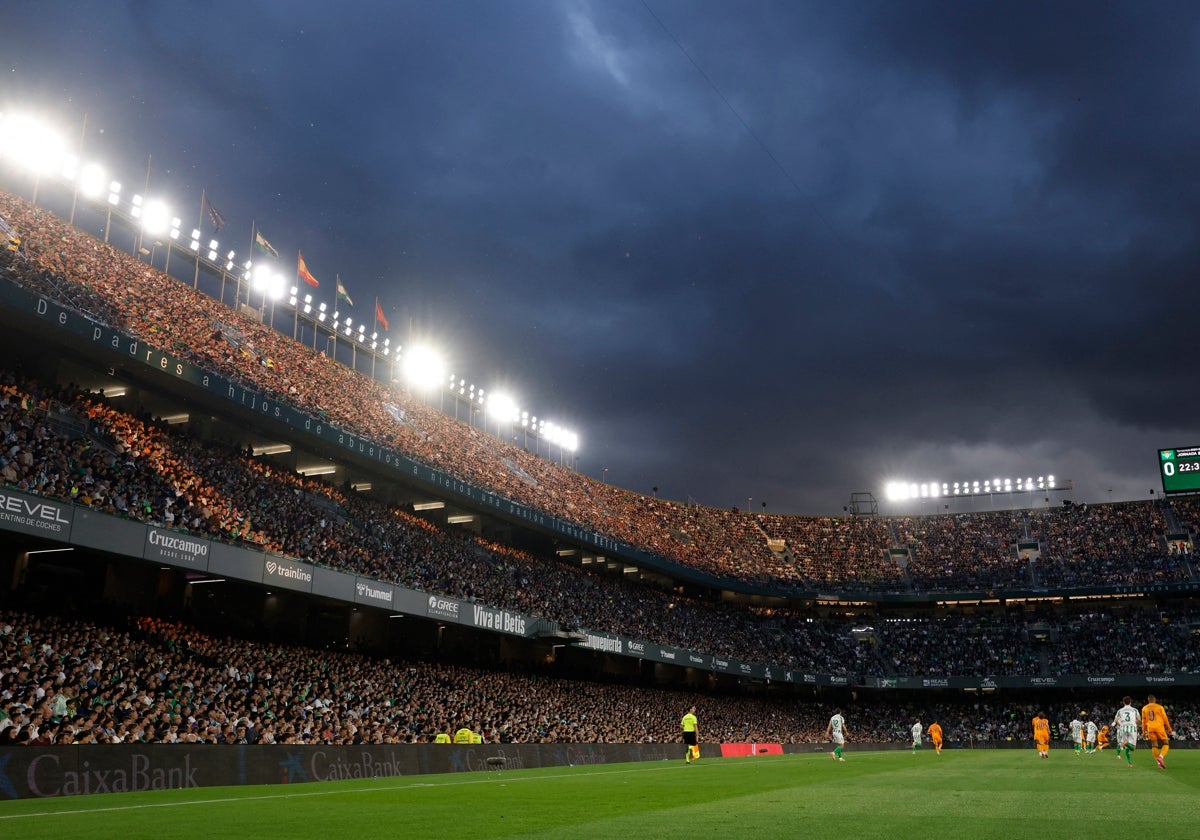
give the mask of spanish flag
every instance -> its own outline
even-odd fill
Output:
[[[381,325],[385,331],[389,330],[388,322],[377,297],[375,308],[375,315],[377,323]]]
[[[319,282],[309,270],[301,252],[298,252],[298,277],[310,286],[316,287],[319,286]]]

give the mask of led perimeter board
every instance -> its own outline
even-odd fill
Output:
[[[1200,492],[1200,446],[1159,450],[1159,468],[1164,494]]]

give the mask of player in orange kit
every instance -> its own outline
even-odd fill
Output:
[[[1040,758],[1048,758],[1050,735],[1050,726],[1044,712],[1040,711],[1032,720],[1033,730],[1033,735]]]
[[[1109,725],[1103,725],[1097,733],[1097,751],[1101,751],[1110,744],[1108,736],[1109,730]]]
[[[943,731],[939,724],[935,721],[929,726],[928,733],[935,750],[935,754],[940,755],[943,743]]]
[[[1156,700],[1155,695],[1149,695],[1147,704],[1141,709],[1141,719],[1142,735],[1150,742],[1153,754],[1160,769],[1165,769],[1165,757],[1169,749],[1169,736],[1171,729],[1165,710]]]

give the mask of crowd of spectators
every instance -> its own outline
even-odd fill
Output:
[[[699,709],[703,741],[820,743],[831,705],[781,696],[714,695],[415,661],[393,661],[352,653],[297,647],[208,635],[182,623],[143,616],[114,623],[0,610],[0,745],[122,743],[298,744],[372,744],[426,742],[467,722],[490,742],[539,743],[675,742],[681,713],[693,704]],[[1028,740],[1030,719],[1044,699],[1019,703],[957,700],[934,695],[897,702],[881,697],[853,701],[845,710],[853,741],[903,741],[913,720],[941,721],[950,742]],[[1097,722],[1116,709],[1116,698],[1055,701],[1046,711],[1064,726],[1084,701]],[[1200,738],[1200,707],[1193,703],[1174,704],[1165,697],[1178,738]]]
[[[1048,670],[1052,673],[1074,674],[1122,673],[1139,674],[1195,672],[1200,666],[1200,614],[1170,613],[1136,616],[1095,611],[1072,616],[1053,625],[1053,635],[1048,644]]]
[[[1041,673],[1039,656],[1027,632],[1027,623],[1022,617],[983,616],[950,616],[933,618],[885,620],[876,625],[878,643],[887,673],[891,675],[934,676],[940,677],[971,673],[999,676],[1032,676]]]
[[[1166,550],[1163,502],[1078,506],[1054,511],[909,517],[800,517],[723,510],[662,500],[598,483],[435,410],[255,322],[9,194],[0,191],[0,212],[26,236],[24,253],[0,255],[0,273],[81,312],[472,482],[692,568],[778,590],[855,592],[1095,585],[1186,581],[1193,573],[1186,554]],[[752,609],[690,597],[642,583],[598,575],[462,532],[440,529],[410,512],[297,474],[276,464],[118,410],[106,399],[8,373],[0,381],[0,478],[13,487],[151,523],[232,541],[418,589],[481,601],[576,627],[609,632],[725,657],[842,675],[1025,675],[1033,673],[1152,672],[1184,669],[1195,646],[1177,616],[1170,627],[1173,654],[1152,650],[1162,621],[1127,615],[1139,641],[1099,661],[1086,645],[1086,630],[1063,624],[1057,649],[1036,647],[1021,623],[1002,619],[917,620],[900,631],[887,625],[864,641],[849,635],[849,619],[821,619],[781,609]],[[1018,539],[1035,540],[1040,550],[1032,562],[1015,549]],[[1183,505],[1183,518],[1195,522],[1195,511]]]
[[[184,429],[142,420],[113,408],[101,397],[0,376],[0,473],[10,485],[108,512],[220,538],[249,541],[275,552],[423,590],[472,599],[576,627],[615,633],[719,656],[843,675],[1025,675],[1039,673],[1024,621],[999,618],[919,619],[879,623],[879,632],[860,639],[851,636],[849,620],[821,619],[784,609],[748,608],[690,597],[620,578],[604,576],[479,538],[469,532],[440,529],[406,511],[277,467],[215,443],[193,440]],[[1130,673],[1178,669],[1194,647],[1185,633],[1170,660],[1141,660],[1142,651],[1156,641],[1150,637],[1136,647],[1116,646],[1129,657]],[[1060,672],[1089,673],[1098,669],[1065,647],[1056,655]],[[1130,617],[1129,626],[1158,633],[1164,625],[1155,617]],[[84,430],[77,438],[55,431],[56,426]]]
[[[1065,515],[1039,514],[1033,530],[1044,546],[1038,565],[1028,570],[1013,549],[1018,524],[1005,514],[903,518],[893,524],[861,518],[770,516],[660,500],[597,481],[450,416],[392,385],[380,382],[235,310],[8,192],[0,191],[0,214],[24,237],[21,253],[0,253],[0,275],[152,345],[267,395],[288,402],[334,425],[485,489],[685,566],[732,581],[791,591],[854,591],[939,590],[1023,585],[1080,586],[1117,580],[1141,583],[1185,580],[1193,570],[1168,550],[1163,540],[1163,521],[1152,504],[1080,507]],[[889,557],[890,548],[910,548],[907,570]]]

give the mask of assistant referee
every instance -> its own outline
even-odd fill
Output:
[[[685,762],[690,764],[693,760],[698,760],[700,756],[698,744],[698,732],[695,706],[691,706],[681,720],[681,724],[683,740],[686,746]]]

